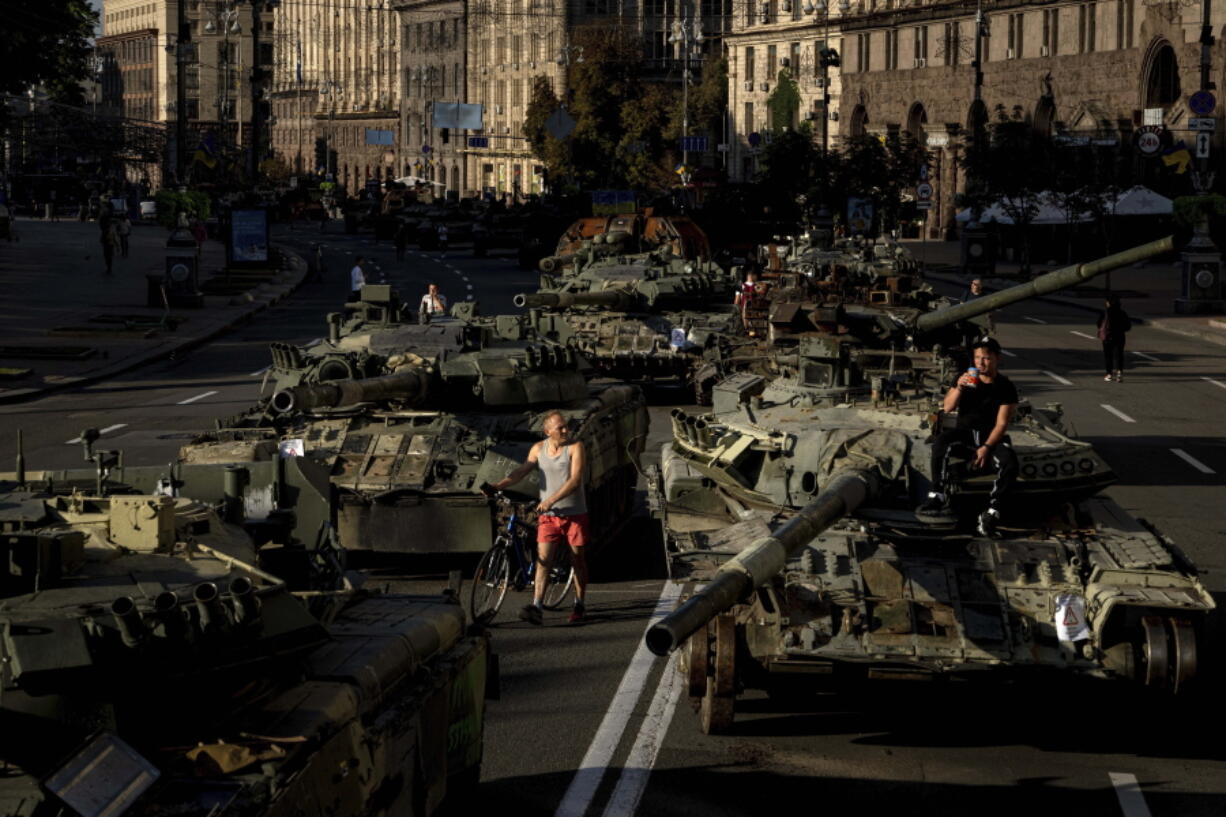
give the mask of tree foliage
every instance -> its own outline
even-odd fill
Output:
[[[771,130],[777,133],[790,130],[794,130],[797,124],[801,99],[797,84],[792,78],[789,69],[783,68],[779,72],[774,90],[767,99],[767,105]]]
[[[83,104],[84,98],[80,82],[88,76],[92,47],[90,41],[98,21],[98,13],[91,8],[88,0],[5,0],[3,7],[5,17],[4,48],[4,70],[0,72],[0,92],[16,95],[24,94],[28,88],[42,85],[53,101],[76,105]]]

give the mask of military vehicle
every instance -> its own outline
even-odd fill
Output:
[[[333,523],[344,550],[404,553],[480,553],[489,547],[497,521],[491,502],[478,491],[481,483],[498,481],[524,460],[532,444],[542,439],[541,424],[547,411],[561,410],[588,452],[587,501],[600,542],[611,540],[630,513],[647,426],[646,404],[639,388],[628,385],[588,386],[591,368],[575,348],[537,337],[519,316],[476,317],[473,304],[456,305],[453,318],[426,324],[404,323],[412,313],[401,306],[388,286],[366,287],[348,316],[329,315],[330,337],[306,349],[274,343],[268,379],[273,385],[253,408],[225,421],[181,450],[183,466],[247,465],[290,456],[312,477],[310,490],[290,493],[277,485],[277,468],[267,477],[242,482],[243,503],[266,514],[275,507],[292,508],[304,536],[324,519]],[[539,494],[536,473],[512,489],[524,498]]]
[[[81,435],[96,474],[26,473],[20,456],[17,471],[0,484],[0,734],[0,814],[35,817],[57,814],[202,814],[246,816],[435,814],[448,796],[470,794],[480,776],[486,688],[496,678],[487,635],[469,627],[459,599],[458,581],[438,596],[366,591],[325,533],[320,547],[304,548],[281,525],[276,538],[258,545],[240,508],[227,504],[224,519],[212,504],[187,497],[193,475],[163,468],[122,469],[116,452],[92,451],[96,431]],[[158,485],[160,494],[135,488],[141,483]]]
[[[541,336],[577,348],[602,375],[633,382],[674,381],[693,387],[700,398],[708,391],[707,380],[699,376],[700,370],[716,372],[708,363],[722,359],[738,341],[739,316],[733,304],[735,278],[710,262],[687,261],[672,256],[669,250],[623,256],[598,236],[594,247],[611,249],[586,258],[578,272],[560,279],[544,278],[556,284],[535,292],[515,295],[514,304],[530,309],[526,322]]]
[[[707,261],[713,258],[707,236],[695,222],[687,217],[676,215],[657,215],[651,207],[640,212],[582,218],[571,224],[558,240],[555,252],[542,267],[545,272],[563,275],[582,268],[582,262],[576,262],[576,256],[595,243],[617,244],[621,254],[638,254],[667,249],[671,256],[690,261]],[[602,237],[603,242],[596,242],[597,237]]]
[[[927,679],[1052,670],[1134,680],[1148,686],[1181,691],[1195,678],[1202,620],[1214,605],[1195,568],[1166,537],[1097,493],[1116,479],[1106,462],[1064,426],[1060,407],[1022,404],[1010,432],[1021,475],[1005,509],[1001,538],[978,537],[969,523],[982,508],[994,476],[955,462],[951,492],[957,517],[944,524],[924,523],[912,512],[930,485],[928,439],[954,419],[938,411],[941,389],[915,372],[904,347],[959,319],[1061,287],[1171,249],[1169,238],[1082,266],[1068,268],[970,303],[912,316],[908,322],[879,322],[880,330],[904,348],[896,358],[884,353],[868,393],[857,390],[869,368],[862,357],[854,367],[828,339],[793,372],[772,382],[751,373],[740,373],[715,387],[713,413],[699,416],[673,411],[673,434],[653,483],[651,504],[664,523],[672,579],[700,584],[695,594],[648,632],[647,645],[659,655],[680,648],[679,662],[706,732],[720,732],[731,724],[736,693],[746,687],[783,691],[828,680]]]

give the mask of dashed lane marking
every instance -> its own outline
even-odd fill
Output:
[[[1202,379],[1212,384],[1221,388],[1226,389],[1226,384],[1221,381],[1208,377],[1202,377]]]
[[[1122,811],[1125,817],[1152,817],[1147,805],[1135,775],[1126,773],[1120,773],[1110,772],[1109,778],[1113,786]]]
[[[1076,335],[1085,339],[1092,340],[1099,340],[1095,336],[1091,336],[1082,332],[1075,330],[1070,330],[1072,334]]]
[[[1057,382],[1063,385],[1070,386],[1074,385],[1071,381],[1050,371],[1043,371],[1042,373],[1048,376]]]
[[[1130,350],[1132,354],[1137,356],[1143,359],[1154,362],[1160,362],[1158,358],[1142,352],[1133,350]]]
[[[1002,354],[1012,358],[1016,358],[1018,356],[1012,352],[1002,348]]]
[[[112,431],[114,431],[127,426],[129,424],[123,423],[118,423],[98,430],[100,435],[104,435]],[[81,442],[81,439],[79,436],[69,440],[64,444],[76,444]]]
[[[648,677],[655,663],[655,656],[648,650],[644,639],[640,636],[637,648],[600,724],[598,729],[553,817],[584,817],[601,782],[617,750],[630,718],[634,712]],[[681,590],[680,584],[668,580],[662,588],[653,613],[647,624],[648,629],[671,611]]]
[[[1178,457],[1183,460],[1202,473],[1211,475],[1216,473],[1216,471],[1198,460],[1182,449],[1172,448],[1171,451]]]
[[[470,300],[468,301],[474,300],[474,296],[471,292],[467,294],[466,299],[466,300]]]
[[[1100,404],[1101,407],[1125,422],[1130,423],[1135,423],[1135,420],[1123,412],[1108,404]]]
[[[218,390],[211,390],[178,402],[177,405],[187,405],[210,396],[217,394]]]
[[[1038,324],[1046,325],[1047,321],[1041,319],[1029,316],[1023,316],[1023,319]]]

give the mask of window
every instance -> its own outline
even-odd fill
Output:
[[[918,26],[913,29],[913,45],[914,67],[926,67],[927,63],[928,49],[928,26]],[[897,62],[897,54],[894,55],[895,62]]]
[[[857,55],[856,70],[859,72],[866,72],[870,70],[870,57],[871,34],[867,33],[861,33],[857,35]]]
[[[1058,52],[1059,32],[1059,9],[1054,9],[1043,10],[1042,45],[1041,56],[1056,56]]]
[[[799,75],[800,65],[800,42],[792,42],[789,48],[789,62],[791,75],[795,77]]]
[[[596,15],[605,15],[610,14],[613,10],[613,4],[612,0],[585,0],[584,7],[585,14]]]
[[[186,102],[186,118],[190,120],[199,120],[199,100],[194,98],[189,98],[185,100]]]
[[[1095,50],[1096,32],[1096,3],[1085,3],[1079,6],[1078,35],[1080,53],[1091,53]]]
[[[511,50],[512,56],[511,58],[513,62],[518,62],[525,59],[525,55],[523,52],[523,43],[521,35],[514,35],[512,38],[512,43]]]
[[[523,103],[523,82],[517,79],[511,81],[512,96],[511,103],[514,106],[521,106]]]
[[[1134,43],[1133,36],[1135,0],[1117,0],[1116,38],[1117,48],[1123,49],[1132,48]]]
[[[752,46],[745,49],[745,80],[752,81],[756,80],[755,71],[755,50]]]
[[[507,61],[507,42],[506,37],[497,37],[495,43],[495,63],[498,65],[504,65]]]
[[[1024,13],[1008,14],[1008,34],[1006,59],[1021,59],[1024,55],[1023,47]]]
[[[461,76],[459,63],[453,63],[453,92],[458,102],[461,98],[461,91],[460,82]]]
[[[960,23],[955,22],[944,24],[943,53],[943,61],[945,66],[957,66],[960,62],[961,36]]]
[[[777,57],[777,46],[772,44],[767,47],[767,73],[765,79],[771,80],[775,78],[779,69],[779,65]]]
[[[192,90],[200,89],[200,73],[198,64],[193,64],[184,66],[185,70],[185,81],[187,89]]]
[[[895,29],[886,30],[885,37],[885,66],[886,70],[896,70],[898,66],[898,52],[899,32]]]
[[[754,116],[754,102],[746,102],[744,105],[744,116],[743,127],[745,132],[749,133],[755,131]]]

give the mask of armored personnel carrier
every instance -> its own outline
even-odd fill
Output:
[[[542,439],[541,424],[547,411],[560,410],[573,425],[588,454],[587,501],[600,542],[612,539],[630,512],[647,425],[646,405],[639,388],[628,385],[588,386],[591,368],[575,348],[537,337],[519,316],[474,317],[471,304],[454,311],[469,316],[424,324],[407,323],[394,297],[357,304],[348,316],[330,315],[330,337],[306,349],[275,343],[269,379],[273,385],[257,405],[182,449],[183,468],[230,465],[251,470],[240,491],[244,504],[266,515],[274,509],[293,510],[303,537],[323,520],[332,522],[344,550],[404,553],[480,553],[490,546],[496,521],[490,501],[478,491],[481,483],[498,481],[524,460],[532,444]],[[277,484],[285,465],[267,468],[266,461],[286,462],[311,475],[307,490],[290,492]],[[538,495],[535,473],[512,490],[522,497]]]
[[[115,479],[116,454],[88,450],[97,433],[83,435],[101,492],[81,493],[71,481],[19,470],[0,485],[0,758],[0,814],[35,817],[57,814],[311,815],[435,814],[449,794],[472,792],[482,759],[485,690],[492,671],[488,636],[469,628],[455,586],[438,596],[366,592],[342,566],[343,555],[328,543],[309,551],[287,537],[258,546],[236,516],[228,523],[210,503],[188,498],[179,474],[162,469],[125,469],[134,482],[159,482],[164,493],[135,493],[132,485]]]
[[[713,264],[681,260],[664,251],[626,256],[615,252],[593,257],[577,273],[561,278],[546,278],[550,284],[537,292],[515,295],[515,305],[528,308],[527,324],[539,335],[579,349],[600,374],[632,382],[674,380],[694,387],[701,395],[705,386],[696,375],[706,362],[721,360],[739,341],[739,317],[733,303],[736,279]]]
[[[662,655],[676,648],[706,732],[719,732],[731,724],[736,693],[747,687],[774,689],[797,680],[927,679],[1051,670],[1125,679],[1178,692],[1195,678],[1202,620],[1214,604],[1192,565],[1169,540],[1097,492],[1115,480],[1111,469],[1089,444],[1074,439],[1064,426],[1059,405],[1036,408],[1023,402],[1010,432],[1021,475],[1006,507],[1002,539],[977,536],[966,522],[983,507],[992,477],[958,464],[951,489],[958,518],[942,525],[924,524],[912,512],[930,483],[928,439],[953,419],[938,412],[940,391],[912,368],[884,355],[867,393],[856,390],[870,370],[861,356],[854,367],[829,344],[821,355],[810,355],[795,373],[772,381],[744,372],[715,387],[714,411],[701,417],[673,411],[673,441],[665,446],[653,491],[653,507],[664,523],[673,580],[700,583],[693,596],[647,633],[647,646]],[[901,345],[976,313],[1057,288],[1170,249],[1167,239],[1086,265],[1059,271],[977,301],[920,315],[880,329]]]

